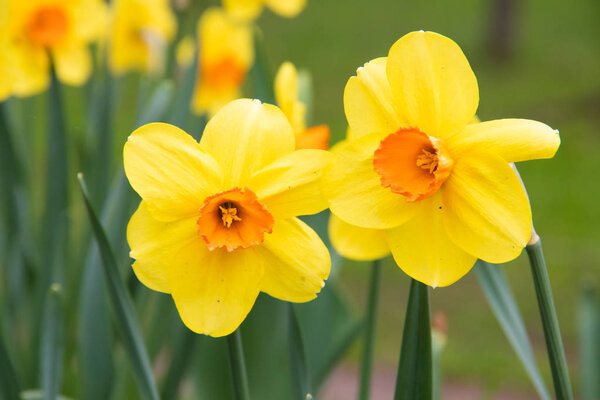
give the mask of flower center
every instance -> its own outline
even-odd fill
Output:
[[[406,201],[413,202],[423,200],[434,194],[449,176],[454,163],[447,153],[441,140],[429,136],[415,128],[403,128],[383,139],[374,154],[373,164],[375,172],[380,176],[381,185],[390,188],[392,192],[400,194],[406,197]]]
[[[417,166],[423,169],[429,170],[430,175],[437,169],[438,165],[438,157],[435,152],[431,152],[425,149],[422,149],[422,153],[418,156],[416,162]]]
[[[41,46],[50,46],[55,44],[66,34],[68,21],[67,16],[62,8],[57,5],[53,6],[46,6],[38,8],[32,15],[27,26],[28,34],[32,41]]]
[[[234,57],[230,56],[228,57],[224,57],[215,62],[207,63],[206,62],[202,64],[202,78],[212,87],[219,90],[229,90],[237,88],[243,83],[246,74],[245,70],[237,61]]]
[[[233,222],[242,220],[237,214],[237,209],[234,204],[230,202],[226,202],[221,206],[219,208],[221,214],[221,218],[224,225],[228,228],[230,228]]]
[[[254,192],[247,188],[236,188],[207,197],[199,211],[199,216],[197,220],[198,233],[204,240],[209,250],[214,250],[218,248],[225,248],[228,252],[241,248],[247,248],[263,242],[265,233],[271,233],[274,222],[272,215],[258,200]]]

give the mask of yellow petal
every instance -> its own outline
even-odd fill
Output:
[[[522,119],[501,119],[468,125],[461,133],[448,140],[447,145],[453,156],[459,158],[462,154],[474,151],[485,151],[498,155],[508,162],[515,162],[536,159],[552,158],[560,145],[559,132],[540,122]]]
[[[133,266],[135,274],[143,284],[151,289],[162,292],[169,293],[168,272],[177,262],[182,249],[187,248],[191,243],[196,242],[200,243],[199,252],[208,251],[197,232],[196,216],[171,222],[162,222],[153,218],[148,209],[146,202],[142,201],[127,226],[127,239],[131,249],[130,256],[136,260]],[[204,246],[204,251],[201,246]]]
[[[306,0],[265,0],[266,4],[275,12],[280,15],[286,17],[291,18],[296,16],[302,11],[306,4]]]
[[[252,248],[248,249],[238,250],[229,253],[223,249],[219,249],[200,255],[193,251],[184,251],[180,258],[181,262],[173,266],[169,275],[169,286],[180,316],[187,327],[195,332],[217,337],[228,335],[236,329],[243,321],[251,309],[260,291],[264,273],[262,257]]]
[[[394,193],[389,189],[381,186],[380,179],[373,167],[373,153],[385,135],[377,134],[371,134],[351,142],[347,142],[338,146],[333,154],[331,162],[324,172],[322,190],[329,203],[332,212],[346,222],[365,228],[386,229],[400,225],[412,217],[419,204],[406,202],[404,196]]]
[[[473,153],[456,160],[452,173],[442,187],[444,212],[444,224],[449,235],[456,244],[473,256],[492,263],[502,263],[512,260],[518,256],[530,238],[532,227],[532,216],[527,196],[518,177],[507,162],[498,156],[488,153]]]
[[[202,147],[214,156],[226,173],[224,182],[225,188],[242,187],[247,186],[250,177],[255,172],[281,157],[294,151],[295,141],[294,134],[290,125],[284,115],[276,106],[264,104],[257,100],[241,99],[231,102],[220,110],[208,123],[206,127],[200,143]]]
[[[243,21],[249,21],[257,18],[260,14],[263,8],[264,0],[223,0],[223,6],[229,15],[236,19]]]
[[[297,302],[304,302],[314,299],[324,285],[330,271],[331,263],[329,252],[320,238],[308,225],[296,218],[282,220],[276,220],[272,234],[266,235],[264,243],[255,249],[263,256],[265,271],[261,290],[272,296],[286,301]]]
[[[239,88],[235,88],[227,90],[218,90],[206,84],[204,80],[200,79],[197,83],[193,95],[191,107],[192,111],[197,115],[207,114],[211,118],[222,108],[230,102],[241,97],[241,91]]]
[[[192,216],[196,216],[205,198],[221,190],[222,173],[219,166],[213,158],[203,150],[193,138],[175,126],[162,123],[153,123],[142,126],[130,135],[124,149],[124,169],[131,185],[146,202],[153,216],[162,220],[174,220]]]
[[[92,61],[90,52],[86,45],[78,44],[74,44],[69,46],[55,48],[53,52],[54,60],[56,66],[57,76],[60,81],[70,85],[79,86],[86,82],[92,70]]]
[[[332,244],[337,252],[345,258],[362,261],[375,260],[386,256],[391,252],[387,243],[385,230],[372,229],[362,228],[349,224],[332,214],[329,220],[328,232]]]
[[[465,56],[457,44],[450,39],[436,33],[423,31],[409,33],[397,41],[390,49],[387,66],[387,76],[401,113],[411,126],[415,126],[430,136],[446,138],[461,131],[472,119],[477,109],[479,99],[477,81]]]
[[[278,105],[291,123],[295,133],[301,132],[305,129],[306,107],[298,99],[298,73],[294,65],[290,62],[283,62],[276,75],[274,85],[275,98]]]
[[[199,47],[202,59],[202,64],[211,64],[215,60],[219,60],[225,57],[232,57],[243,66],[248,68],[254,63],[254,55],[253,32],[251,26],[247,24],[237,22],[231,18],[219,8],[211,7],[206,10],[202,15],[197,28]],[[249,5],[256,0],[241,0],[245,4]],[[234,3],[240,0],[234,0]]]
[[[409,276],[432,287],[440,287],[447,286],[457,281],[471,269],[477,259],[463,250],[452,241],[446,232],[443,221],[442,197],[439,193],[423,201],[423,207],[417,215],[405,224],[387,231],[388,242],[397,265]]]
[[[327,208],[328,204],[321,192],[321,178],[323,169],[331,159],[330,153],[322,150],[304,149],[295,151],[280,158],[254,174],[251,178],[248,185],[275,218],[287,218],[302,215],[315,214]]]
[[[13,75],[13,92],[16,96],[23,97],[30,96],[41,92],[47,88],[50,82],[49,75],[49,58],[45,50],[26,43],[12,46],[15,65],[12,69]]]
[[[353,138],[357,138],[374,132],[387,133],[393,133],[406,124],[401,116],[387,78],[386,71],[387,58],[376,58],[357,70],[357,76],[350,78],[346,85],[344,93],[344,106],[346,115]]]

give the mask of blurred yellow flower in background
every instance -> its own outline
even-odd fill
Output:
[[[69,1],[47,0],[32,0],[24,1],[10,0],[2,4],[3,14],[0,30],[0,46],[3,54],[2,59],[7,62],[2,68],[11,71],[0,75],[0,91],[18,96],[30,96],[46,89],[50,80],[50,56],[55,67],[58,79],[64,83],[72,85],[81,85],[88,79],[92,68],[91,53],[88,47],[90,43],[99,39],[104,32],[106,21],[106,7],[102,0],[75,0]]]
[[[277,107],[242,98],[226,105],[208,122],[200,143],[173,125],[155,123],[141,127],[130,136],[124,148],[124,167],[130,183],[142,198],[142,202],[129,223],[127,236],[135,262],[132,267],[140,281],[151,289],[171,294],[183,321],[193,331],[213,336],[224,336],[234,331],[242,322],[252,307],[260,291],[285,301],[304,302],[316,298],[329,274],[331,262],[327,249],[316,233],[295,216],[318,213],[327,207],[327,202],[321,195],[319,182],[322,169],[330,161],[330,153],[320,150],[295,150],[294,134],[288,120]]]
[[[275,97],[277,103],[290,122],[294,130],[296,137],[296,148],[302,148],[327,149],[330,135],[329,127],[326,125],[322,125],[306,128],[306,105],[299,100],[299,95],[298,72],[294,65],[290,62],[284,62],[280,67],[276,75],[274,87]]]
[[[164,69],[167,46],[174,38],[177,27],[175,15],[171,8],[169,0],[114,0],[112,7],[112,22],[109,43],[110,47],[109,56],[109,64],[113,73],[119,75],[132,70],[153,74],[159,74]]]
[[[222,107],[229,102],[241,96],[241,86],[245,80],[248,70],[254,62],[254,48],[252,32],[252,28],[248,25],[237,22],[229,18],[220,8],[209,8],[203,14],[199,21],[197,30],[199,47],[199,56],[198,71],[192,104],[192,110],[197,114],[206,114],[213,115]]]
[[[228,13],[233,17],[242,21],[251,21],[259,16],[266,5],[268,7],[274,12],[284,17],[291,18],[297,16],[304,8],[306,4],[306,0],[223,0],[223,6]]]
[[[532,220],[528,199],[519,179],[508,163],[519,161],[553,157],[560,144],[559,133],[541,122],[517,119],[504,119],[472,124],[479,100],[477,81],[462,50],[449,38],[430,32],[413,32],[399,39],[391,48],[388,57],[373,60],[357,70],[357,76],[349,79],[344,94],[345,111],[354,139],[340,145],[333,154],[334,158],[324,175],[323,190],[329,199],[332,212],[346,222],[365,228],[383,229],[396,262],[409,276],[431,286],[448,286],[470,271],[477,258],[494,263],[507,262],[517,257],[531,236]]]

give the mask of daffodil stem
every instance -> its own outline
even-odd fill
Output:
[[[231,375],[233,386],[234,396],[236,400],[250,400],[248,381],[246,371],[243,347],[239,328],[235,331],[227,336],[227,341],[229,358]]]
[[[541,317],[547,348],[553,379],[554,386],[557,400],[572,400],[573,396],[560,329],[551,289],[548,272],[546,266],[543,254],[540,237],[534,232],[532,239],[526,248],[529,259]]]
[[[364,328],[364,343],[362,359],[360,389],[359,400],[367,400],[370,396],[371,378],[372,374],[373,356],[376,326],[376,318],[378,307],[378,300],[381,281],[381,260],[375,260],[372,266],[369,286],[368,299]]]

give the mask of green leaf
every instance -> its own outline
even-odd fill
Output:
[[[301,400],[305,400],[311,391],[311,387],[309,371],[305,353],[304,344],[300,327],[294,305],[288,302],[287,307],[287,321],[288,343],[290,355],[290,361],[291,379],[293,399]]]
[[[82,384],[83,398],[93,400],[104,400],[109,398],[113,385],[114,370],[113,363],[113,343],[109,320],[109,316],[103,267],[101,263],[101,257],[96,243],[91,243],[86,259],[82,281],[80,317]],[[113,184],[103,208],[102,219],[107,235],[111,238],[113,245],[126,241],[123,222],[127,220],[128,209],[127,205],[130,197],[128,182],[125,176],[121,173]]]
[[[193,358],[194,349],[198,339],[198,335],[194,333],[181,324],[178,334],[169,369],[162,389],[161,396],[162,400],[177,399],[180,386],[183,379]]]
[[[550,396],[537,365],[532,346],[526,331],[525,325],[516,301],[504,272],[502,266],[492,264],[479,260],[474,268],[485,295],[501,327],[519,359],[523,365],[540,398],[545,400],[549,400]]]
[[[2,337],[0,335],[0,400],[10,400],[21,399],[20,394],[19,382],[10,357]]]
[[[597,293],[592,287],[588,287],[582,292],[579,304],[579,316],[578,320],[579,328],[580,358],[581,362],[580,385],[581,399],[584,400],[600,399],[600,333],[600,305]]]
[[[63,308],[61,302],[61,286],[55,283],[50,286],[45,303],[41,339],[41,360],[40,364],[41,370],[41,384],[44,394],[44,400],[56,400],[59,392],[61,379],[64,342],[63,333]]]
[[[162,82],[155,88],[150,97],[144,104],[137,121],[138,126],[141,126],[145,124],[162,120],[169,105],[171,104],[174,92],[174,85],[172,81],[167,80]]]
[[[194,62],[185,72],[182,79],[178,82],[175,98],[174,97],[173,106],[170,113],[169,122],[179,127],[183,128],[185,127],[189,117],[194,90],[196,84],[198,64],[198,57],[196,53],[194,57]]]
[[[131,363],[141,397],[145,399],[158,400],[159,398],[148,357],[133,306],[132,302],[123,283],[120,278],[114,255],[104,231],[89,201],[83,176],[79,174],[79,181],[85,204],[94,235],[99,247],[107,285],[111,301],[116,318],[117,327],[126,352]]]
[[[429,287],[413,279],[411,283],[403,333],[399,365],[397,373],[395,400],[432,400],[432,350],[430,316]]]
[[[275,104],[275,99],[273,85],[273,77],[268,67],[263,34],[258,28],[255,28],[254,33],[255,61],[250,71],[250,76],[252,77],[253,89],[253,97],[258,99],[265,103]]]
[[[311,367],[311,381],[313,385],[313,389],[316,393],[320,387],[337,363],[346,353],[359,336],[363,325],[352,313],[346,301],[334,281],[330,279],[316,299],[308,303],[298,304],[296,309],[298,313],[299,321],[304,333],[306,351],[308,362]]]

